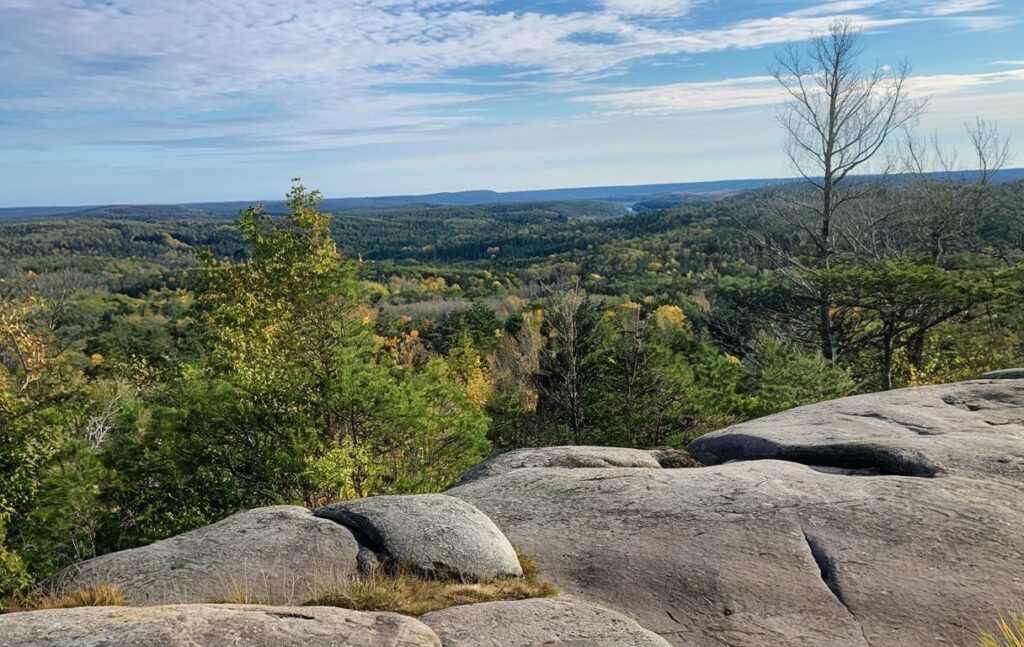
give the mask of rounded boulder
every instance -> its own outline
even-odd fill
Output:
[[[59,594],[94,585],[118,586],[130,604],[149,605],[230,601],[234,602],[280,604],[301,604],[344,586],[356,576],[359,547],[352,532],[346,528],[314,516],[305,508],[294,506],[274,506],[241,512],[216,523],[142,547],[104,555],[67,568],[56,576],[51,585],[52,593]]]
[[[369,546],[393,566],[407,565],[428,576],[466,581],[483,581],[504,577],[522,577],[522,569],[513,546],[491,519],[471,504],[456,498],[441,494],[423,494],[374,497],[328,505],[313,511],[316,516],[334,521],[351,529]]]

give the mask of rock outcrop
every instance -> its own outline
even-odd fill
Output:
[[[391,613],[371,613],[324,607],[280,607],[245,605],[172,605],[147,607],[87,607],[38,611],[0,615],[0,637],[5,647],[95,647],[108,645],[120,647],[216,647],[232,645],[257,647],[442,647],[433,631],[415,619]]]
[[[688,450],[705,465],[745,460],[780,459],[838,472],[919,477],[977,477],[1010,481],[1018,485],[1024,482],[1024,383],[1007,380],[972,381],[862,395],[801,407],[704,435],[691,443]],[[943,488],[947,481],[937,481],[933,487]]]
[[[354,529],[369,547],[393,565],[408,565],[429,576],[452,578],[467,581],[482,581],[502,577],[521,577],[522,571],[518,557],[509,541],[488,517],[466,502],[443,494],[375,497],[333,504],[316,509],[314,514]]]
[[[1004,369],[987,372],[977,377],[978,380],[999,379],[1024,379],[1024,368],[1012,368],[1008,369]]]
[[[636,622],[610,610],[587,603],[553,599],[534,599],[518,601],[492,602],[454,607],[424,615],[420,619],[437,633],[445,647],[530,647],[547,646],[612,647],[670,647],[664,639],[640,627]]]
[[[143,605],[228,601],[255,602],[274,604],[301,604],[344,585],[356,574],[359,546],[352,532],[339,524],[313,516],[308,509],[294,506],[276,506],[239,513],[214,524],[139,548],[103,555],[66,569],[53,580],[53,593],[59,593],[96,584],[109,584],[121,588],[129,603]]]
[[[663,466],[657,457],[666,453],[625,448],[586,446],[560,446],[554,447],[525,449],[508,452],[487,460],[472,468],[464,474],[461,480],[462,484],[487,477],[496,476],[527,467],[569,468],[600,467],[621,467],[659,469]]]
[[[790,646],[801,645],[962,645],[976,633],[975,623],[1019,607],[1024,593],[1024,381],[989,380],[872,394],[803,407],[712,433],[690,444],[692,455],[710,467],[696,469],[566,468],[524,467],[472,480],[448,492],[481,508],[524,551],[538,558],[546,576],[571,595],[615,609],[676,645]]]

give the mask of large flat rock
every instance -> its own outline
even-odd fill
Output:
[[[49,610],[0,615],[0,643],[7,647],[209,647],[245,646],[250,647],[440,647],[440,641],[429,628],[414,619],[390,613],[370,613],[323,607],[275,607],[236,605],[176,605],[149,607],[89,607]]]
[[[1024,482],[1024,382],[1009,380],[977,380],[965,382],[855,396],[801,407],[737,425],[701,437],[688,445],[689,452],[704,464],[717,464],[729,461],[775,458],[836,469],[867,470],[879,473],[918,476],[959,475]]]
[[[426,614],[419,619],[432,628],[440,638],[444,647],[528,647],[549,646],[556,647],[670,647],[665,640],[639,626],[636,622],[608,609],[590,604],[566,600],[546,599],[494,602],[459,606]]]
[[[359,547],[352,531],[333,522],[315,517],[307,509],[293,506],[275,506],[239,513],[217,523],[143,547],[104,555],[68,568],[55,578],[53,587],[57,593],[94,584],[107,584],[119,586],[131,604],[168,604],[217,601],[256,602],[274,604],[301,604],[342,587],[355,576]]]
[[[701,462],[722,464],[697,469],[565,468],[529,467],[477,479],[448,491],[483,510],[527,553],[538,558],[545,576],[571,595],[615,609],[676,645],[789,646],[961,645],[973,641],[977,624],[1019,606],[1024,588],[1024,381],[977,381],[857,397],[805,407],[719,431],[691,444],[691,451]]]
[[[523,573],[513,546],[497,526],[482,512],[462,500],[442,494],[421,494],[374,497],[332,504],[316,509],[315,515],[350,527],[362,535],[368,546],[394,565],[408,565],[427,575],[469,581],[481,581],[503,577],[520,577]]]
[[[659,452],[625,448],[592,446],[556,446],[558,447],[533,448],[510,451],[485,461],[472,468],[463,475],[460,483],[467,483],[478,479],[507,473],[514,470],[529,467],[554,467],[571,468],[594,467],[628,467],[657,469],[663,467],[658,459]]]

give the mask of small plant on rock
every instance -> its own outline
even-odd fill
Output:
[[[0,606],[0,613],[4,613],[93,606],[127,606],[126,598],[119,587],[103,584],[80,588],[60,595],[40,594],[30,595],[26,597]]]
[[[538,562],[516,550],[525,576],[521,578],[496,579],[478,583],[467,583],[423,577],[408,565],[394,568],[379,565],[367,577],[354,581],[343,591],[307,602],[307,606],[334,606],[362,611],[387,611],[416,616],[433,611],[454,606],[484,602],[514,600],[554,596],[559,592],[555,586],[540,578]]]
[[[979,647],[1024,647],[1024,616],[1016,613],[1011,613],[1009,618],[1001,617],[996,624],[995,631],[982,630]]]

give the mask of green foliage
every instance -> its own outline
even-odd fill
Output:
[[[880,387],[893,388],[895,353],[902,348],[907,349],[913,363],[920,364],[920,348],[912,346],[915,341],[920,342],[935,327],[954,318],[968,315],[974,306],[990,302],[995,294],[988,273],[976,271],[954,271],[934,265],[921,264],[899,260],[891,260],[871,265],[843,267],[819,273],[819,280],[829,282],[836,304],[851,311],[846,318],[848,346],[856,351],[859,346],[866,346],[880,355]]]
[[[468,310],[451,313],[443,317],[428,335],[428,340],[437,351],[443,353],[460,344],[466,339],[481,352],[493,352],[504,325],[493,309],[478,301],[474,301]]]
[[[692,387],[693,372],[679,349],[689,345],[691,333],[680,308],[667,306],[646,313],[640,304],[628,301],[618,308],[605,314],[604,344],[601,357],[605,364],[600,394],[590,417],[601,429],[599,436],[604,444],[641,447],[655,447],[667,444],[686,424],[690,406],[688,390]]]
[[[83,441],[70,441],[47,466],[38,487],[33,508],[21,521],[17,534],[22,555],[37,572],[51,573],[68,564],[88,559],[96,555],[101,524],[104,520],[105,508],[100,500],[102,483],[108,475],[100,457]]]
[[[6,546],[6,531],[4,524],[0,521],[0,599],[17,594],[22,591],[31,583],[32,579],[26,568],[25,563],[19,555]],[[2,603],[0,603],[0,610],[2,610]]]
[[[244,212],[240,225],[251,251],[237,264],[205,258],[206,287],[201,295],[210,341],[198,369],[202,392],[224,394],[200,410],[221,412],[215,428],[207,427],[204,437],[212,441],[207,451],[234,476],[244,475],[266,500],[301,500],[311,504],[343,497],[398,491],[420,491],[442,487],[457,477],[461,469],[486,454],[486,421],[452,380],[443,361],[437,358],[422,366],[401,365],[377,346],[368,294],[353,263],[342,261],[330,236],[329,218],[316,211],[320,196],[297,185],[288,197],[291,213],[278,223],[257,206]],[[223,446],[246,450],[223,453],[217,449]]]
[[[748,411],[752,417],[759,417],[805,404],[843,397],[856,392],[856,384],[846,369],[827,361],[817,352],[809,352],[792,343],[762,335],[758,337],[754,352],[744,362],[749,366],[752,398]]]
[[[536,408],[540,426],[555,439],[561,437],[563,443],[586,444],[596,441],[594,431],[597,425],[590,418],[595,401],[600,397],[604,367],[600,308],[581,287],[578,280],[549,286],[544,306],[544,335],[546,342],[540,352],[537,368],[532,378],[537,394]]]

